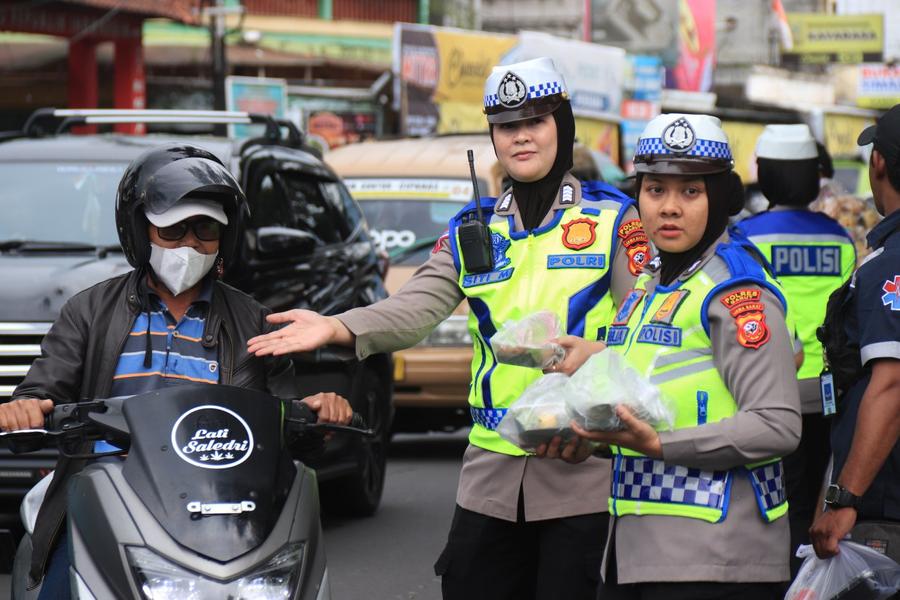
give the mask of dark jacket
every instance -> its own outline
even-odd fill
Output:
[[[63,307],[60,315],[42,341],[40,358],[35,360],[22,383],[14,391],[12,398],[48,398],[57,403],[75,402],[108,397],[121,350],[142,307],[139,291],[140,271],[133,272],[102,282],[72,297]],[[249,296],[219,281],[215,281],[202,340],[204,347],[218,347],[220,383],[264,391],[283,398],[295,397],[292,362],[286,358],[260,358],[247,353],[247,339],[274,329],[265,318],[269,311]],[[54,476],[38,515],[32,540],[34,547],[30,574],[34,582],[42,579],[52,546],[65,522],[66,484],[69,478],[84,467],[86,460],[59,457]]]

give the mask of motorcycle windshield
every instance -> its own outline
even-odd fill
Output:
[[[123,468],[124,477],[159,523],[180,544],[215,561],[229,561],[260,545],[272,530],[293,482],[295,468],[282,440],[282,411],[280,400],[262,392],[222,385],[197,384],[176,386],[131,397],[124,402],[123,411],[131,433],[131,446]]]

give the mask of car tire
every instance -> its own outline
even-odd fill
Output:
[[[377,434],[372,438],[361,438],[357,451],[357,467],[353,473],[321,484],[322,506],[329,514],[356,517],[372,516],[380,505],[384,485],[386,464],[387,449],[390,438],[391,404],[386,388],[378,374],[368,367],[363,367],[355,397],[354,410],[360,413],[365,419],[368,427]]]

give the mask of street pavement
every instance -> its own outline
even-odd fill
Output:
[[[433,566],[445,543],[455,504],[455,495],[462,455],[466,446],[466,431],[451,434],[396,434],[390,447],[385,488],[380,510],[373,517],[362,519],[346,519],[324,516],[323,525],[333,600],[440,600],[440,580],[434,575]],[[0,600],[9,600],[9,576],[4,574],[0,578]]]
[[[358,520],[338,520],[326,517],[323,523],[333,600],[440,600],[440,579],[434,575],[433,566],[444,546],[453,514],[461,458],[466,446],[466,431],[453,434],[399,435],[394,437],[389,455],[386,484],[380,509],[374,517]]]

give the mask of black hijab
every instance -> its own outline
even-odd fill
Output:
[[[539,226],[555,201],[562,179],[573,166],[573,149],[575,138],[575,122],[570,103],[566,100],[552,113],[557,129],[557,152],[555,160],[548,174],[541,179],[534,182],[520,182],[511,178],[513,191],[519,213],[525,230],[531,230]],[[490,125],[492,140],[494,124]]]
[[[781,160],[757,158],[759,187],[762,192],[772,205],[781,205],[795,207],[805,207],[816,199],[819,195],[820,159]]]
[[[703,176],[709,204],[707,222],[703,235],[696,245],[684,252],[674,253],[656,249],[661,262],[660,284],[667,287],[681,274],[697,261],[727,228],[729,216],[739,213],[743,207],[744,199],[743,190],[740,178],[736,173],[731,171]],[[639,174],[637,180],[638,190],[641,189],[643,175]]]

